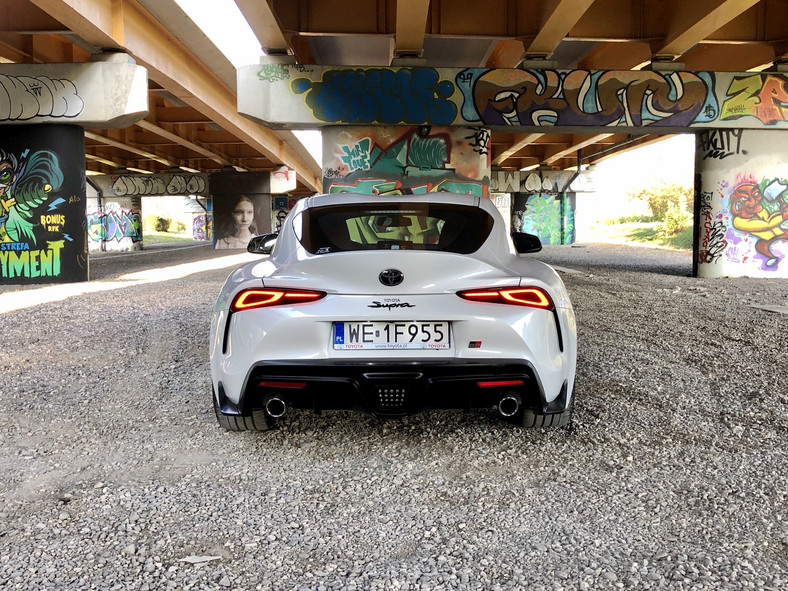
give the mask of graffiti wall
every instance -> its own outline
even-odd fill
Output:
[[[91,183],[99,189],[105,198],[116,197],[138,197],[147,196],[210,195],[209,174],[182,172],[180,173],[154,174],[124,173],[126,174],[98,175],[91,177]]]
[[[239,71],[239,113],[261,122],[285,125],[414,125],[508,127],[576,127],[661,128],[710,127],[752,128],[785,127],[788,114],[788,74],[776,73],[680,72],[627,71],[418,68],[342,68],[323,66],[265,64],[242,67]]]
[[[512,231],[531,233],[538,236],[543,244],[550,245],[570,244],[574,242],[575,236],[574,222],[575,202],[575,193],[541,193],[515,193],[514,203],[512,211]]]
[[[84,133],[80,127],[68,125],[16,125],[4,127],[0,147],[0,283],[21,284],[83,281],[88,279],[88,258],[86,238],[86,200],[84,146]]]
[[[349,192],[375,194],[416,194],[432,192],[454,192],[488,197],[490,173],[489,131],[483,128],[440,128],[425,126],[377,127],[328,128],[323,131],[323,189],[325,193]]]
[[[87,215],[87,232],[89,251],[137,251],[143,249],[143,238],[141,208],[141,200],[138,196],[134,198],[117,198],[107,201],[88,210]]]
[[[788,277],[788,146],[779,133],[751,130],[708,130],[699,135],[696,151],[696,209],[695,268],[700,277]]]

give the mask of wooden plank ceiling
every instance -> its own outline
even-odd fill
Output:
[[[655,62],[681,62],[687,70],[743,71],[768,69],[788,60],[788,0],[500,0],[236,0],[266,52],[292,54],[299,64],[390,65],[395,58],[419,58],[433,67],[516,67],[526,60],[549,60],[557,69],[643,69]],[[22,63],[83,62],[99,51],[125,51],[149,71],[150,115],[142,122],[120,130],[89,130],[86,135],[87,170],[107,174],[118,168],[162,173],[173,167],[211,173],[229,165],[239,170],[265,171],[284,164],[298,171],[297,196],[319,191],[321,168],[289,132],[276,132],[238,116],[235,107],[235,69],[173,0],[4,0],[0,5],[0,61]],[[618,151],[659,139],[651,135],[632,137],[619,133],[492,133],[492,166],[510,170],[539,166],[562,169],[591,164]]]

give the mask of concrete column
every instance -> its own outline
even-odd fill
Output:
[[[444,191],[488,197],[490,182],[489,130],[484,128],[419,126],[346,126],[323,128],[323,189],[324,193],[415,194]]]
[[[212,200],[213,228],[212,237],[214,249],[245,249],[252,236],[272,232],[272,201],[270,191],[270,173],[237,172],[231,169],[211,174],[210,181]]]
[[[84,281],[88,279],[88,254],[86,232],[85,146],[83,128],[71,125],[51,124],[2,126],[0,149],[0,284],[28,284]]]
[[[718,129],[701,132],[696,143],[695,272],[700,277],[768,277],[788,278],[788,130],[771,130]]]

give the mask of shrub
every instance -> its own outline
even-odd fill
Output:
[[[156,221],[154,227],[155,231],[162,232],[168,232],[170,226],[173,221],[169,218],[163,218],[157,216]]]
[[[660,225],[660,231],[666,236],[672,236],[681,232],[689,226],[692,222],[692,216],[684,205],[678,205],[670,203],[664,216],[664,220]]]
[[[176,233],[184,233],[186,230],[186,225],[183,221],[179,220],[178,219],[175,223],[175,229]]]
[[[669,184],[663,183],[657,186],[643,188],[636,192],[627,194],[630,199],[646,201],[652,213],[656,219],[665,219],[671,205],[678,207],[684,211],[692,211],[693,197],[693,188],[673,183]]]

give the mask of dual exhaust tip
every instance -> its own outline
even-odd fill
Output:
[[[507,394],[502,397],[497,406],[498,413],[505,417],[510,417],[515,415],[519,411],[522,404],[522,400],[519,394],[513,392]],[[280,418],[287,412],[287,402],[278,396],[270,396],[265,399],[264,406],[265,411],[271,418]]]

